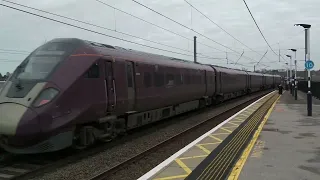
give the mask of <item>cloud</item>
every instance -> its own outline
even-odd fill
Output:
[[[187,0],[216,23],[243,43],[258,52],[252,51],[231,37],[192,8],[183,0],[172,1],[168,0],[136,0],[149,7],[206,36],[206,38],[159,15],[131,1],[125,0],[115,0],[111,1],[101,0],[102,1],[141,18],[156,24],[191,39],[197,35],[198,47],[198,52],[216,58],[225,58],[227,53],[216,50],[228,51],[228,60],[236,61],[244,49],[244,57],[240,59],[239,63],[249,66],[249,70],[253,70],[252,58],[258,62],[268,47],[257,28],[243,2],[236,0],[227,0],[223,1],[213,0]],[[302,27],[293,27],[294,23],[312,23],[311,36],[311,56],[315,63],[315,68],[319,69],[320,52],[316,52],[317,43],[320,39],[318,22],[320,1],[314,0],[292,2],[288,0],[246,0],[248,5],[260,28],[275,52],[278,53],[279,49],[277,42],[280,42],[280,47],[283,57],[291,52],[284,49],[293,48],[304,48],[304,35]],[[46,41],[60,37],[74,37],[159,54],[193,60],[192,53],[188,56],[165,52],[136,45],[71,27],[37,17],[0,6],[0,49],[10,49],[31,51]],[[119,31],[187,50],[193,52],[193,42],[170,33],[92,0],[48,0],[44,1],[34,0],[15,0],[15,2],[85,21]],[[160,48],[183,53],[188,53],[175,49],[159,45],[103,29],[82,24],[36,11],[14,6],[29,11],[77,25],[113,36]],[[0,50],[0,72],[13,71],[16,66],[25,58],[27,54],[7,54]],[[283,63],[268,63],[268,61],[277,61],[278,57],[269,48],[266,58],[261,61],[272,68],[282,68]],[[199,62],[232,66],[227,64],[225,60],[210,60],[198,57]],[[304,59],[304,49],[298,49],[297,59]],[[303,68],[303,63],[299,63],[299,69]],[[227,48],[220,45],[218,43],[224,44]],[[12,5],[2,1],[5,5]]]

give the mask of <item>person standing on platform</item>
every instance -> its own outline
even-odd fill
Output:
[[[280,83],[278,86],[278,93],[281,94],[282,94],[283,88],[283,87]]]

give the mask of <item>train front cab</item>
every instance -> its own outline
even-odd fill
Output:
[[[48,140],[48,136],[51,132],[45,133],[45,128],[50,126],[53,127],[52,123],[56,123],[53,118],[61,115],[48,113],[48,109],[53,109],[53,104],[62,93],[61,87],[51,79],[57,71],[77,46],[78,44],[72,41],[67,41],[53,40],[41,46],[34,51],[17,67],[0,92],[0,146],[7,151],[15,153],[36,153],[54,150],[65,147],[68,142],[60,140],[71,136],[68,130],[56,134]]]

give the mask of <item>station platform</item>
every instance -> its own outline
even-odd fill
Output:
[[[298,91],[298,100],[294,100],[289,91],[287,91],[281,96],[274,109],[263,128],[259,136],[253,138],[251,142],[234,168],[228,180],[257,180],[255,179],[262,180],[319,180],[320,178],[320,100],[313,98],[313,111],[312,116],[307,116],[306,94]]]
[[[280,96],[277,91],[273,91],[237,113],[200,137],[139,178],[139,180],[146,180],[152,179],[156,180],[185,179],[189,180],[202,179],[254,180],[271,179],[297,179],[301,180],[312,179],[320,179],[320,138],[320,133],[319,129],[320,125],[320,100],[313,98],[313,117],[307,117],[306,94],[298,91],[298,101],[287,90]]]
[[[176,153],[141,177],[138,180],[155,179],[159,180],[172,179],[210,179],[210,177],[216,177],[219,179],[225,179],[230,173],[233,166],[239,158],[246,146],[250,141],[255,131],[262,122],[263,118],[270,108],[276,101],[279,97],[277,92],[273,91],[240,111],[229,118],[203,135]]]

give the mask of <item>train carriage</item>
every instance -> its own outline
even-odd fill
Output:
[[[263,74],[264,78],[264,88],[266,89],[274,87],[274,75],[267,74]]]
[[[215,70],[216,75],[216,79],[217,81],[216,86],[218,98],[223,98],[221,99],[225,100],[236,97],[240,95],[243,95],[247,93],[248,83],[247,73],[244,71],[214,66],[210,66]]]
[[[0,91],[0,146],[7,151],[14,153],[28,154],[33,153],[51,152],[70,147],[81,149],[88,147],[98,140],[103,141],[109,141],[125,131],[186,112],[207,106],[248,93],[248,89],[258,88],[261,74],[202,64],[164,56],[141,52],[114,46],[73,38],[61,38],[52,40],[41,46],[31,53],[17,68]],[[274,83],[267,80],[267,84]]]
[[[258,91],[263,88],[263,75],[259,73],[251,72],[246,72],[248,73],[249,83],[249,92],[254,92]]]

